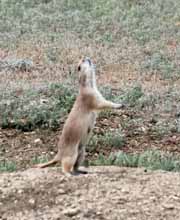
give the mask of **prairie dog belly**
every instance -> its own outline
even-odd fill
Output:
[[[90,114],[89,112],[89,117],[87,119],[87,127],[84,129],[86,129],[80,143],[82,144],[80,145],[85,145],[88,141],[90,137],[96,121],[97,115],[97,113],[95,112],[91,112]]]

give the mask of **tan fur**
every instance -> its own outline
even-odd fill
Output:
[[[64,127],[58,143],[58,152],[54,159],[46,163],[42,164],[38,164],[37,167],[43,168],[51,165],[58,162],[61,162],[62,170],[64,173],[69,174],[79,172],[78,168],[84,159],[85,150],[85,146],[88,141],[95,123],[97,114],[97,111],[108,108],[113,108],[118,109],[122,107],[122,104],[118,104],[105,100],[96,87],[95,72],[94,66],[90,60],[90,59],[86,58],[80,62],[79,67],[78,65],[79,71],[79,93],[77,97],[73,107],[64,125]]]

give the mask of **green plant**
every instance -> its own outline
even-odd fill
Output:
[[[179,29],[177,24],[179,20],[180,9],[178,0],[165,0],[149,1],[143,0],[139,1],[135,0],[109,1],[106,0],[88,1],[77,0],[75,3],[73,0],[65,0],[59,1],[45,0],[37,1],[19,0],[15,1],[4,0],[0,2],[0,30],[1,34],[0,43],[0,48],[17,48],[20,44],[24,45],[25,41],[32,42],[38,48],[45,44],[45,52],[47,59],[54,63],[59,62],[62,56],[64,62],[69,58],[71,49],[74,52],[78,42],[81,48],[91,42],[92,49],[96,48],[97,43],[99,44],[97,54],[101,54],[100,58],[106,62],[118,62],[120,57],[115,55],[118,53],[121,54],[123,50],[130,50],[124,58],[128,61],[134,61],[136,58],[137,69],[141,70],[156,71],[166,77],[170,77],[179,74],[178,66],[179,54],[179,50],[175,49],[176,53],[172,53],[167,47],[170,41],[178,42]],[[143,52],[147,47],[150,52],[148,56]],[[99,50],[100,47],[103,47],[103,51]],[[71,44],[75,41],[75,45]],[[66,48],[65,53],[62,52]]]
[[[126,91],[128,92],[124,95],[123,99],[123,103],[124,102],[131,106],[132,107],[136,105],[138,101],[144,94],[142,90],[142,87],[139,85],[136,86],[131,89],[132,90]]]
[[[102,155],[98,155],[100,156],[96,159],[97,160],[91,161],[91,165],[113,165],[129,167],[144,167],[152,170],[156,170],[160,169],[161,170],[172,171],[176,171],[180,172],[180,158],[171,154],[166,154],[159,151],[146,151],[142,153],[137,154],[137,153],[132,154],[128,154],[121,151],[120,152],[111,154],[108,158]]]
[[[104,135],[96,135],[92,136],[92,137],[89,142],[87,150],[90,152],[94,152],[97,147],[97,145],[104,146],[102,147],[114,148],[118,149],[123,147],[125,145],[126,141],[125,142],[125,137],[123,136],[121,131],[115,131],[113,132],[105,132]]]
[[[4,161],[0,161],[0,172],[11,172],[16,171],[16,164],[14,162],[3,160]]]
[[[48,158],[45,156],[41,156],[39,157],[37,156],[33,158],[32,161],[33,164],[38,164],[48,162]]]
[[[90,139],[88,144],[87,147],[87,151],[90,152],[95,152],[96,148],[97,148],[98,140],[98,135],[93,135]]]
[[[75,99],[74,92],[72,89],[61,84],[52,84],[45,90],[44,94],[38,91],[34,90],[24,91],[23,95],[19,96],[15,96],[11,93],[3,94],[2,100],[3,100],[0,104],[0,126],[3,128],[14,128],[25,131],[29,131],[33,130],[37,128],[46,128],[55,129],[59,127],[59,122],[62,117],[69,112],[72,106]]]
[[[103,118],[110,118],[110,115],[111,117],[113,113],[114,114],[112,110],[104,110],[100,112],[98,116],[100,119]]]
[[[116,94],[115,94],[110,86],[102,86],[104,87],[100,88],[100,90],[104,97],[108,100],[114,101],[115,97],[116,99]]]
[[[154,52],[150,57],[148,55],[146,58],[143,63],[142,68],[145,68],[152,72],[160,72],[163,77],[163,78],[168,79],[166,78],[171,78],[176,71],[176,66],[169,57],[168,57],[164,54],[158,52]]]
[[[125,137],[123,136],[121,131],[115,131],[113,132],[108,132],[103,135],[104,136],[99,136],[98,140],[99,144],[101,144],[103,146],[107,146],[113,148],[111,147],[120,148],[124,146],[126,142],[125,141]]]
[[[98,158],[95,160],[89,162],[89,165],[96,166],[102,166],[102,165],[106,166],[107,164],[107,166],[114,165],[114,156],[112,155],[108,156],[110,157],[106,157],[102,154],[99,154]]]

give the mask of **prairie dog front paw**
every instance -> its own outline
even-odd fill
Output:
[[[115,106],[115,109],[121,109],[125,108],[125,105],[122,103],[118,103],[120,104],[115,104],[114,108]]]

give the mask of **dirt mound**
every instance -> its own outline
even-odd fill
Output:
[[[66,219],[114,219],[164,219],[180,219],[180,175],[177,173],[171,173],[159,171],[155,172],[148,171],[146,172],[142,169],[136,169],[113,167],[91,167],[89,175],[83,175],[68,177],[62,175],[60,168],[41,169],[30,169],[23,172],[19,172],[10,174],[1,174],[0,183],[0,219],[22,219],[20,220],[31,219]]]

